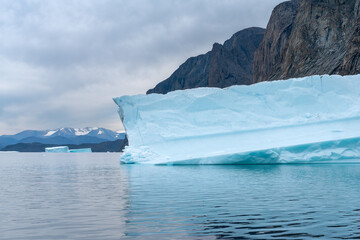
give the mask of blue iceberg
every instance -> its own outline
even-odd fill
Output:
[[[125,128],[129,143],[121,157],[122,163],[176,164],[264,164],[326,162],[358,162],[360,158],[360,75],[350,76],[324,75],[260,83],[248,86],[233,86],[225,89],[213,88],[201,88],[171,92],[165,95],[157,94],[115,97],[114,102],[119,106],[119,114]]]
[[[92,149],[90,148],[82,148],[78,149],[69,149],[69,152],[72,153],[87,153],[92,152]]]
[[[60,153],[85,153],[92,152],[91,148],[72,149],[71,148],[70,150],[68,146],[58,146],[56,147],[49,147],[45,148],[45,152]]]
[[[68,146],[58,146],[56,147],[47,147],[45,148],[45,152],[63,153],[65,153],[69,152],[69,150]]]

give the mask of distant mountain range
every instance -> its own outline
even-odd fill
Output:
[[[165,94],[170,91],[201,87],[218,87],[222,88],[234,85],[247,85],[260,82],[301,77],[313,75],[333,74],[350,75],[360,74],[360,0],[292,0],[283,2],[274,8],[266,29],[256,28],[248,28],[236,33],[222,45],[217,43],[213,44],[213,49],[205,54],[190,58],[184,63],[167,79],[159,83],[152,89],[148,90],[146,94],[155,93]]]
[[[91,148],[93,153],[94,152],[121,152],[123,149],[127,144],[127,139],[120,139],[113,141],[109,141],[98,143],[86,143],[77,145],[71,144],[67,144],[67,146],[71,149],[87,148]],[[53,144],[45,144],[36,142],[34,143],[18,143],[13,145],[9,145],[0,150],[3,151],[8,151],[29,152],[44,152],[46,147],[54,147],[59,146],[61,145]]]
[[[8,146],[19,144],[17,152],[23,149],[21,148],[31,150],[31,146],[36,146],[32,143],[37,143],[44,146],[67,145],[95,144],[107,142],[112,142],[120,140],[124,142],[126,137],[124,132],[118,131],[113,131],[108,129],[102,128],[92,128],[89,127],[85,128],[61,128],[53,130],[26,130],[21,132],[14,135],[4,135],[0,136],[0,150],[9,151],[9,149],[15,150]]]

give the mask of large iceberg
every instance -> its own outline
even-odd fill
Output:
[[[119,114],[127,133],[129,143],[121,157],[122,163],[179,164],[255,164],[325,162],[360,162],[360,112],[360,75],[350,76],[325,75],[260,83],[248,86],[233,86],[225,89],[213,88],[201,88],[171,92],[165,95],[158,94],[125,96],[113,99],[119,107]]]

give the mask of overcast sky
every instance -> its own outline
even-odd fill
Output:
[[[84,127],[89,126],[109,128],[115,130],[122,129],[112,98],[124,95],[143,94],[159,82],[169,77],[174,70],[189,57],[210,51],[214,42],[222,43],[234,33],[242,29],[253,26],[265,27],[273,8],[283,0],[113,0],[0,0],[0,134],[11,134],[27,129],[52,129],[62,127]]]

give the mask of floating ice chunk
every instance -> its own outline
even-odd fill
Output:
[[[233,86],[225,89],[211,88],[202,88],[170,92],[166,95],[156,94],[118,97],[114,99],[119,108],[119,114],[127,133],[129,144],[122,156],[120,161],[128,163],[175,164],[234,164],[307,162],[330,161],[355,161],[360,158],[360,75],[352,76],[330,76],[326,75],[260,83],[249,86]]]
[[[69,150],[68,146],[59,146],[57,147],[49,147],[45,148],[45,152],[65,152],[65,153],[69,152]]]
[[[67,146],[59,146],[57,147],[49,147],[45,148],[45,152],[54,152],[58,153],[60,152],[69,153],[69,152],[73,153],[77,153],[92,152],[91,148],[72,149],[68,149],[70,148]]]
[[[91,148],[82,148],[80,149],[70,149],[69,152],[74,153],[79,153],[92,152]]]

